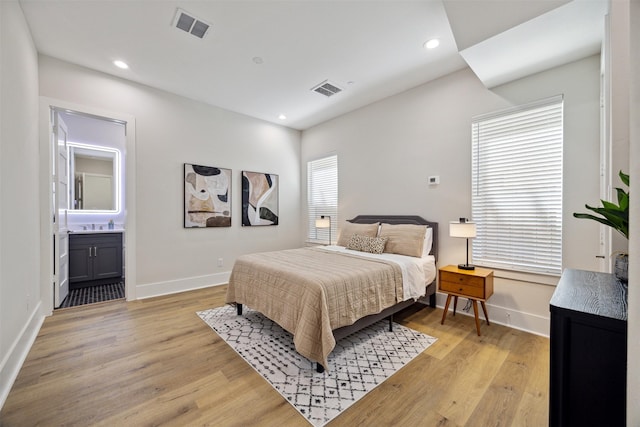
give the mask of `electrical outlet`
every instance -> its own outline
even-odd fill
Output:
[[[218,258],[218,262],[217,263],[218,267],[223,267],[223,258]]]

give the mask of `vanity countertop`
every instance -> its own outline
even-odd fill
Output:
[[[86,230],[68,230],[69,235],[70,234],[94,234],[115,233],[122,233],[125,231],[122,229],[101,229],[103,230],[98,229],[92,230],[94,229],[88,229]]]

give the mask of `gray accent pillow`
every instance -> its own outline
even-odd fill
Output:
[[[348,244],[346,245],[347,249],[353,250],[362,251],[363,243],[363,236],[356,234],[355,234],[350,237]]]
[[[385,246],[388,239],[385,237],[376,237],[364,236],[355,234],[351,237],[347,246],[348,249],[356,250],[371,253],[380,254],[384,252]]]

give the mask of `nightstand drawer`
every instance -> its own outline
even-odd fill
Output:
[[[448,294],[445,306],[443,312],[441,324],[445,324],[444,323],[452,298],[454,302],[453,309],[453,315],[455,315],[457,302],[459,297],[468,298],[473,306],[477,333],[480,337],[480,324],[478,314],[478,301],[481,304],[485,317],[487,325],[489,325],[489,320],[485,302],[493,293],[493,271],[485,268],[475,268],[471,270],[461,269],[453,265],[448,265],[439,269],[439,290]]]
[[[474,276],[455,273],[444,271],[440,271],[440,280],[449,282],[454,283],[482,288],[484,287],[484,278]]]
[[[440,290],[444,292],[450,292],[476,298],[484,299],[484,287],[482,286],[478,287],[459,282],[454,282],[446,281],[441,278],[440,285]]]

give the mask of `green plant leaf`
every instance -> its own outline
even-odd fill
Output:
[[[629,186],[630,185],[629,176],[628,174],[624,174],[621,170],[619,173],[619,176],[622,182],[627,186]]]
[[[583,213],[573,213],[574,218],[589,219],[599,222],[612,228],[619,232],[628,239],[629,217],[629,193],[620,188],[616,188],[618,204],[609,201],[601,200],[602,207],[594,207],[587,205],[584,206],[599,216]],[[629,176],[620,171],[619,176],[621,180],[625,185],[629,186]]]
[[[621,209],[628,209],[629,205],[629,194],[622,189],[618,188],[616,188],[618,200],[618,205],[619,205]]]
[[[614,210],[620,210],[620,206],[617,205],[613,203],[602,200],[601,201],[601,202],[604,208]]]
[[[577,218],[586,219],[591,219],[598,222],[616,229],[616,225],[610,221],[608,219],[594,216],[594,215],[582,213],[574,213],[573,216]]]
[[[629,217],[627,212],[626,215],[624,211],[602,208],[586,207],[594,212],[599,214],[606,218],[613,223],[619,225],[623,225],[623,221]]]

